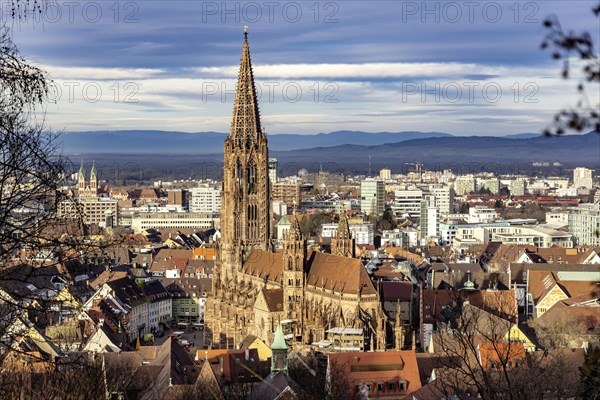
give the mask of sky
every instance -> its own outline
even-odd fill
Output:
[[[61,131],[152,129],[192,132],[208,131],[229,132],[244,26],[247,25],[255,79],[259,90],[262,125],[268,133],[314,134],[339,130],[382,131],[438,131],[461,135],[499,135],[543,131],[557,111],[577,103],[578,63],[573,59],[573,77],[567,81],[560,78],[562,63],[551,59],[551,52],[539,50],[545,31],[541,22],[550,15],[558,15],[564,30],[589,31],[599,44],[600,20],[590,12],[596,1],[313,1],[168,1],[148,0],[46,1],[36,13],[25,13],[21,20],[11,18],[11,0],[0,0],[0,20],[13,28],[14,40],[25,58],[48,71],[54,82],[45,117],[50,129]],[[600,88],[592,87],[591,101],[599,104]]]

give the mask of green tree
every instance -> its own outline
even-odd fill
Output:
[[[391,230],[396,228],[397,224],[395,220],[395,216],[392,210],[390,209],[386,209],[383,214],[380,221],[379,220],[378,229],[381,230]]]

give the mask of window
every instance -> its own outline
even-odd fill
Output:
[[[402,390],[400,391],[405,390],[406,386],[405,382],[400,382],[399,385],[399,389]]]
[[[394,391],[395,389],[395,383],[391,382],[389,382],[388,385],[388,391]]]
[[[384,384],[382,383],[378,383],[377,386],[377,390],[379,391],[383,391],[384,389]]]

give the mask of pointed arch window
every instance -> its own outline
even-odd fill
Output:
[[[240,160],[238,159],[236,162],[236,170],[235,168],[236,179],[240,187],[242,186],[243,178],[243,171]]]
[[[256,167],[254,163],[253,162],[248,166],[247,170],[248,192],[251,193],[255,193],[257,192],[256,171]]]

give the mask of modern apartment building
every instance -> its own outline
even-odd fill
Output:
[[[600,204],[594,203],[587,203],[585,204],[579,204],[578,207],[569,208],[568,219],[568,223],[570,234],[571,232],[577,245],[585,245],[600,246]]]
[[[420,218],[421,201],[423,196],[422,190],[415,188],[413,189],[403,190],[399,190],[395,191],[395,199],[392,208],[395,214],[401,216],[407,215],[412,218]]]
[[[367,178],[361,182],[361,212],[371,216],[371,215],[378,216],[382,215],[385,209],[385,185],[383,180],[379,179]]]
[[[214,213],[219,213],[221,205],[221,188],[213,185],[205,184],[204,185],[190,189],[191,198],[189,204],[189,210],[193,213],[203,213],[207,212]]]

